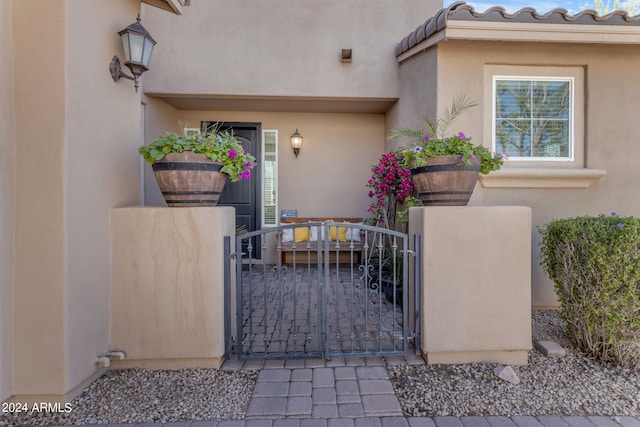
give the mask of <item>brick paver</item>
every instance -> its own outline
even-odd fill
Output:
[[[468,416],[464,417],[459,418],[464,426],[465,427],[489,427],[491,426],[485,417],[475,416]]]
[[[514,423],[519,427],[542,427],[542,424],[535,417],[531,416],[515,416],[511,418]]]
[[[640,427],[640,419],[628,416],[624,416],[620,417],[615,417],[616,420],[621,426],[626,427]]]
[[[538,416],[537,418],[540,423],[547,427],[566,427],[570,425],[559,416],[543,415],[545,416]]]
[[[393,394],[386,394],[382,395],[362,395],[362,402],[364,410],[366,416],[379,416],[392,415],[401,416],[402,412],[397,397]]]
[[[587,419],[596,426],[599,427],[619,427],[619,424],[610,419],[610,418],[602,416],[588,416]]]
[[[432,418],[426,417],[408,417],[407,420],[410,427],[436,427],[434,422]]]
[[[361,418],[355,419],[355,427],[382,427],[380,418],[375,418],[367,417],[365,418]]]
[[[491,427],[517,427],[515,424],[510,418],[502,416],[490,416],[485,418]]]
[[[464,426],[459,418],[455,417],[447,416],[437,416],[433,418],[436,427],[464,427]]]
[[[403,417],[383,417],[381,420],[382,427],[409,427],[408,421]]]
[[[589,421],[586,417],[572,416],[563,416],[562,419],[568,424],[572,427],[594,427],[594,424]]]

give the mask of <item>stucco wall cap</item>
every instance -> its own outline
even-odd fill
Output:
[[[535,8],[529,7],[522,8],[512,14],[508,13],[503,7],[495,6],[488,9],[484,12],[478,12],[470,5],[463,2],[455,2],[445,8],[441,9],[432,17],[428,19],[400,42],[396,47],[395,54],[399,56],[440,31],[446,29],[449,21],[499,22],[510,23],[528,23],[595,25],[622,26],[640,26],[640,16],[630,16],[626,11],[618,10],[601,17],[595,10],[584,10],[572,16],[566,9],[558,8],[552,10],[545,14],[539,14]]]

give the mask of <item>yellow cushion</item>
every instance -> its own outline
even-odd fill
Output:
[[[346,242],[347,227],[339,227],[331,226],[329,232],[330,230],[330,240],[335,241]]]
[[[294,229],[294,238],[295,242],[303,242],[308,240],[309,236],[308,227],[300,227]]]

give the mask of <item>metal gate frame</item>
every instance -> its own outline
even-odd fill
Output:
[[[248,242],[249,254],[255,241],[261,242],[261,259],[243,258],[244,253],[230,253],[230,241],[225,246],[225,328],[226,358],[230,357],[233,350],[239,359],[327,358],[348,356],[403,355],[409,351],[411,341],[416,339],[419,323],[419,285],[414,288],[413,331],[409,332],[409,267],[410,255],[417,255],[420,244],[420,236],[414,236],[414,251],[409,250],[408,235],[383,228],[354,223],[325,221],[289,224],[247,233],[236,237],[236,248],[242,248],[243,241]],[[318,237],[316,245],[309,242],[293,243],[293,263],[281,263],[282,246],[275,244],[268,236],[282,235],[301,227],[307,227],[310,233],[314,227]],[[391,331],[382,331],[383,319],[383,306],[388,301],[383,295],[383,250],[392,250],[393,271],[398,271],[397,260],[401,260],[401,275],[393,275],[392,284]],[[306,323],[318,325],[315,333],[310,328],[299,333],[297,309],[307,303]],[[351,240],[341,242],[329,239],[333,227],[344,227],[351,231]],[[354,233],[362,234],[361,244],[366,255],[359,265],[354,263]],[[232,328],[232,265],[235,260],[235,332]],[[420,263],[414,261],[414,286],[420,282]],[[398,284],[401,280],[401,314],[397,313],[396,302]],[[293,312],[285,315],[285,300],[292,302]],[[294,319],[287,319],[293,327],[283,330],[283,319],[292,315]],[[340,255],[345,253],[350,262],[341,268]],[[338,295],[340,285],[348,294],[343,302]],[[254,291],[258,292],[262,308],[254,302]],[[356,313],[354,303],[356,299],[364,312]],[[287,344],[304,350],[286,351]],[[300,300],[298,293],[305,291],[307,300]],[[278,320],[274,329],[268,321],[274,318]],[[302,255],[306,262],[296,262],[297,255]],[[248,308],[244,306],[246,293],[249,294]],[[261,311],[264,317],[254,318],[254,313]],[[350,313],[351,319],[340,317],[346,312]],[[253,281],[254,277],[262,275],[262,281]],[[349,350],[344,348],[344,342],[351,343]],[[312,305],[315,300],[317,309],[312,312]],[[304,277],[305,281],[297,282],[297,277]],[[268,349],[278,346],[279,350]],[[354,314],[363,314],[364,318]]]

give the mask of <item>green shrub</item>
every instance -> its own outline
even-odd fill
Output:
[[[613,362],[625,367],[640,369],[640,217],[619,217],[613,212],[610,216],[592,217],[588,216],[555,220],[540,228],[542,235],[540,259],[541,264],[553,282],[561,304],[561,315],[566,324],[569,334],[580,349],[601,359]]]

